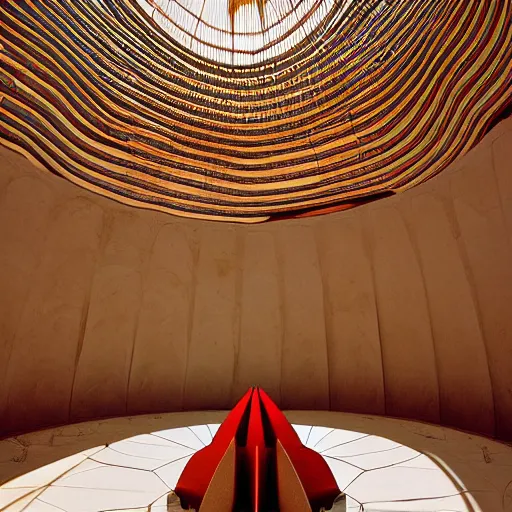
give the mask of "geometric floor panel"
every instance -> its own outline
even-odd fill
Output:
[[[0,487],[0,512],[6,512],[167,512],[167,496],[174,488],[182,471],[192,454],[210,443],[218,428],[218,423],[165,430],[136,436],[121,441],[87,450],[45,466],[8,482]],[[321,454],[330,466],[340,488],[347,494],[347,512],[478,512],[468,492],[444,469],[429,456],[382,437],[338,429],[293,425],[303,443]]]

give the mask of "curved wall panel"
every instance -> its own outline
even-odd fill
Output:
[[[493,129],[479,145],[440,176],[404,194],[329,216],[249,226],[192,221],[117,204],[35,168],[28,160],[4,148],[0,152],[0,306],[0,435],[88,419],[151,412],[229,408],[250,385],[263,385],[281,407],[382,414],[438,423],[512,440],[512,118]]]

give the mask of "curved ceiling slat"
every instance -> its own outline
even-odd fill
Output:
[[[92,191],[126,203],[195,218],[250,222],[343,208],[404,190],[435,175],[473,146],[510,101],[510,66],[512,47],[512,6],[505,0],[439,2],[434,0],[413,2],[341,0],[337,3],[270,0],[262,5],[269,22],[266,50],[257,54],[224,49],[216,56],[214,47],[225,45],[224,39],[209,39],[208,55],[202,55],[192,37],[205,38],[210,25],[226,16],[220,4],[217,11],[197,0],[181,3],[197,16],[197,31],[177,39],[153,15],[156,8],[171,19],[178,0],[99,0],[50,2],[5,0],[0,6],[0,142],[32,155],[47,168]],[[232,40],[253,24],[259,6],[241,2]],[[228,55],[264,55],[265,61],[249,63]],[[293,47],[281,46],[292,29],[298,34]],[[296,19],[287,26],[280,18],[293,15]]]

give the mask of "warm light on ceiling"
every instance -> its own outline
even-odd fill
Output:
[[[233,65],[254,65],[281,55],[309,37],[335,8],[339,10],[338,15],[345,11],[351,1],[344,1],[340,7],[335,0],[136,0],[139,4],[154,21],[176,41],[200,56],[217,62]]]

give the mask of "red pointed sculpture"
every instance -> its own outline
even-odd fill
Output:
[[[327,464],[321,455],[303,445],[295,431],[278,408],[265,392],[258,388],[252,388],[241,399],[220,427],[211,444],[193,455],[180,477],[175,492],[183,509],[201,512],[318,512],[332,510],[335,503],[335,511],[345,511],[345,500]]]

